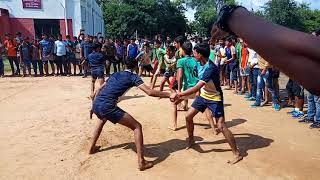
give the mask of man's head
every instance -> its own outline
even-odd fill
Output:
[[[150,50],[150,44],[148,43],[147,42],[144,46],[144,50],[145,52],[149,52]]]
[[[225,44],[225,45],[229,47],[230,46],[232,45],[232,40],[233,39],[230,38],[226,39]]]
[[[8,33],[5,34],[5,39],[8,40],[10,40],[11,35]]]
[[[156,40],[155,42],[155,46],[157,49],[161,47],[161,41],[160,40]]]
[[[102,44],[104,41],[104,37],[100,36],[98,42]]]
[[[188,41],[186,42],[184,42],[182,46],[183,53],[182,51],[183,56],[191,56],[192,54],[192,50],[193,46],[192,48],[192,43]]]
[[[85,35],[84,40],[87,42],[91,41],[90,40],[90,36],[89,35]]]
[[[132,70],[136,68],[136,64],[137,65],[135,61],[131,60],[129,59],[131,58],[129,58],[125,60],[125,63],[126,69]]]
[[[84,40],[85,36],[85,34],[81,33],[79,37],[79,39]]]
[[[177,49],[181,48],[181,47],[183,44],[185,40],[186,39],[182,36],[177,36],[179,37],[176,37],[174,41],[175,43],[175,45]]]
[[[210,46],[208,44],[204,43],[199,43],[201,44],[197,44],[194,48],[194,52],[193,50],[194,56],[198,61],[205,59],[208,59],[210,55]]]
[[[66,38],[66,40],[70,41],[71,40],[71,36],[69,35],[67,35]]]
[[[57,38],[59,41],[62,41],[62,36],[63,35],[59,34],[58,33]]]
[[[130,41],[131,44],[135,44],[135,39],[133,37]]]
[[[100,52],[102,47],[101,48],[101,44],[97,43],[94,43],[92,47],[93,51],[98,52]]]
[[[47,34],[42,34],[42,39],[47,39],[48,38]]]
[[[225,46],[225,39],[223,38],[221,39],[219,39],[219,45],[223,47]]]
[[[174,56],[175,52],[175,46],[171,46],[173,45],[167,47],[169,48],[166,49],[166,53],[170,59],[171,58]]]
[[[16,35],[16,37],[21,37],[22,36],[21,32],[17,32]]]

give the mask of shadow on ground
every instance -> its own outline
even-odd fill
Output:
[[[167,141],[155,144],[149,144],[145,145],[146,150],[145,156],[151,158],[156,158],[153,163],[157,164],[164,161],[173,153],[178,151],[185,150],[186,146],[186,141],[179,139],[172,139]],[[235,134],[235,139],[237,143],[238,148],[240,149],[241,153],[244,157],[248,156],[248,151],[258,149],[264,148],[270,146],[274,140],[257,135],[248,133],[241,134]],[[203,138],[195,136],[195,139],[197,143],[192,149],[200,153],[222,152],[231,151],[231,149],[227,149],[215,148],[207,150],[204,150],[203,147],[210,145],[222,144],[227,143],[225,139],[211,142],[207,141],[203,141]],[[130,149],[136,152],[135,144],[133,143],[126,143],[105,148],[100,150],[99,152],[109,151],[115,149]]]

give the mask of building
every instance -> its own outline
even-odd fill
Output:
[[[0,0],[0,37],[3,37],[5,33],[15,34],[17,32],[21,32],[26,37],[41,37],[41,33],[56,35],[60,33],[64,36],[68,34],[77,36],[80,29],[85,29],[85,33],[88,34],[93,35],[99,32],[104,33],[104,24],[101,7],[97,4],[96,0],[12,0],[6,1]]]

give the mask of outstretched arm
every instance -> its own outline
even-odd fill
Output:
[[[148,96],[157,97],[166,98],[170,98],[170,95],[172,95],[168,92],[164,92],[156,90],[151,89],[150,87],[144,84],[140,84],[142,85],[138,86],[139,88],[140,89],[145,92]]]
[[[264,58],[290,77],[298,82],[312,93],[319,95],[320,93],[320,48],[320,39],[315,37],[312,35],[286,28],[282,26],[271,23],[251,13],[244,8],[237,8],[232,14],[228,22],[229,28],[237,35],[242,38],[255,50]],[[222,31],[216,26],[214,26],[211,32],[213,39],[226,35],[227,33]],[[247,24],[244,27],[243,24]]]
[[[181,92],[178,93],[178,95],[179,97],[188,96],[198,92],[205,84],[205,82],[201,81],[199,81],[195,86],[185,91]]]

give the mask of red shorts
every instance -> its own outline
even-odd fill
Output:
[[[157,58],[154,62],[153,72],[152,70],[151,72],[152,74],[156,74],[155,73],[158,67],[158,62]]]

